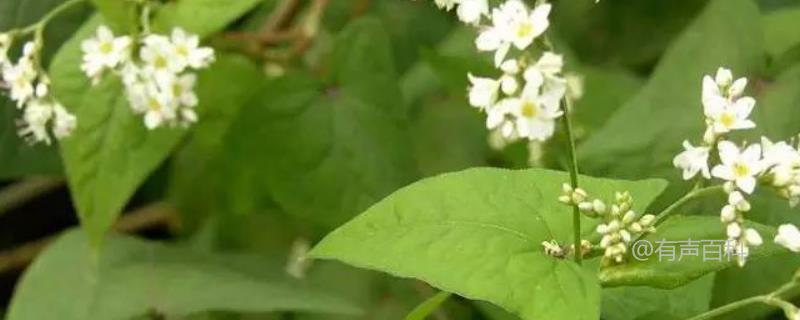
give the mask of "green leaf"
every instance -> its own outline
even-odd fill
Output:
[[[158,32],[168,33],[173,27],[180,27],[188,31],[199,35],[205,37],[223,29],[229,24],[245,14],[261,2],[260,0],[183,0],[181,1],[172,1],[167,3],[158,9],[158,14],[153,23],[153,29]]]
[[[134,30],[137,26],[138,19],[137,14],[136,2],[128,0],[91,0],[91,1],[97,9],[97,11],[101,13],[105,21],[116,31],[124,33],[128,33]]]
[[[658,226],[657,232],[646,236],[641,240],[645,248],[649,244],[650,251],[642,250],[638,257],[630,257],[625,264],[603,268],[598,277],[604,286],[621,286],[644,285],[659,288],[676,288],[709,273],[721,270],[736,265],[736,257],[725,254],[724,250],[726,238],[725,229],[717,217],[705,216],[674,216]],[[786,251],[770,241],[766,241],[760,247],[750,248],[749,261]],[[772,239],[776,233],[775,228],[749,222],[745,226],[755,228],[764,239]],[[698,248],[697,255],[689,254],[681,255],[681,250],[690,239]],[[662,254],[658,252],[660,241],[669,241],[663,244],[666,251]],[[630,248],[632,252],[637,251],[637,243]],[[670,248],[674,248],[674,259],[669,253]],[[700,243],[703,241],[714,241],[707,243]],[[713,248],[704,248],[705,244]]]
[[[204,217],[213,212],[222,213],[224,207],[219,195],[225,193],[229,187],[226,183],[224,175],[225,167],[237,164],[221,161],[225,148],[222,140],[245,104],[249,102],[265,80],[256,66],[244,58],[236,56],[222,56],[215,61],[214,71],[200,74],[199,82],[204,84],[205,90],[198,91],[198,99],[201,103],[198,107],[199,122],[194,127],[185,144],[176,155],[172,164],[172,172],[170,182],[170,195],[184,216],[183,222],[187,223],[190,231],[197,219]]]
[[[563,244],[572,243],[572,210],[556,200],[561,193],[561,185],[569,179],[567,173],[537,169],[518,171],[483,168],[442,175],[420,181],[396,192],[330,234],[313,249],[312,257],[336,259],[355,266],[387,272],[397,276],[418,278],[446,291],[469,298],[490,301],[527,319],[597,319],[599,311],[599,287],[593,272],[581,268],[572,262],[544,255],[542,241],[556,240]],[[666,186],[661,180],[647,180],[637,182],[581,177],[581,185],[591,194],[605,199],[612,197],[614,191],[630,190],[636,202],[635,209],[641,212]],[[584,234],[593,233],[593,226],[590,220],[584,219]]]
[[[403,319],[408,320],[424,320],[439,308],[441,304],[445,302],[451,295],[451,293],[442,291],[432,296],[419,305],[410,313]]]
[[[79,122],[76,130],[70,138],[63,141],[61,148],[71,191],[82,223],[94,244],[98,245],[104,232],[108,229],[138,187],[167,157],[187,131],[181,128],[162,128],[155,130],[146,130],[141,116],[132,113],[118,78],[110,76],[96,86],[91,86],[79,67],[81,59],[80,42],[89,36],[103,20],[99,17],[95,17],[81,28],[56,56],[51,67],[51,75],[53,79],[53,91],[60,101],[77,116]],[[226,82],[233,85],[230,81],[231,74],[227,62],[221,62],[200,73],[197,91],[201,97],[199,109],[204,110],[228,96],[226,89],[219,90],[218,85]]]
[[[336,227],[391,192],[411,181],[417,175],[402,102],[385,33],[379,21],[367,17],[353,23],[338,39],[331,57],[332,70],[330,83],[326,84],[303,74],[288,75],[266,84],[260,89],[261,94],[244,109],[229,131],[223,143],[227,148],[225,161],[238,164],[228,172],[231,201],[237,208],[236,212],[254,212],[262,202],[271,197],[287,212],[326,228]]]
[[[165,159],[184,134],[186,130],[163,128],[155,130],[146,130],[141,116],[133,114],[128,104],[119,79],[110,75],[96,86],[91,86],[80,68],[82,53],[79,46],[83,39],[88,38],[104,20],[97,15],[84,25],[56,56],[51,66],[52,88],[55,95],[78,119],[78,125],[71,137],[62,141],[61,151],[73,200],[77,207],[81,222],[95,245],[99,245],[101,239],[137,188]]]
[[[800,63],[784,71],[776,78],[774,82],[768,84],[765,91],[758,101],[758,107],[754,110],[752,118],[759,126],[757,130],[768,137],[772,140],[786,139],[794,137],[800,132],[800,123],[796,120],[800,118],[800,89]]]
[[[48,319],[57,315],[58,319],[67,320],[101,319],[108,320],[124,320],[149,314],[158,314],[170,318],[206,311],[227,311],[250,312],[291,311],[354,314],[358,310],[336,297],[282,275],[281,268],[255,273],[238,267],[243,262],[255,269],[264,270],[264,260],[250,256],[215,255],[195,253],[189,250],[119,235],[109,236],[101,253],[95,256],[83,233],[74,231],[63,235],[39,257],[26,272],[16,290],[7,316],[8,320]]]
[[[779,56],[795,45],[800,43],[800,34],[796,31],[800,25],[800,8],[796,7],[792,7],[787,9],[770,11],[761,17],[761,23],[763,27],[764,41],[764,49],[771,55],[776,57]]]
[[[751,0],[713,0],[673,44],[663,57],[646,86],[631,100],[609,119],[605,126],[590,137],[579,149],[581,169],[587,172],[602,173],[607,176],[624,177],[661,176],[675,179],[679,177],[672,165],[672,159],[680,151],[682,140],[702,137],[704,125],[700,96],[702,75],[713,74],[720,65],[731,68],[736,75],[746,75],[758,69],[762,61],[760,28],[752,23],[760,18],[757,6]]]
[[[708,310],[711,299],[711,291],[714,284],[714,275],[707,275],[682,287],[671,289],[661,289],[646,287],[628,287],[604,288],[602,294],[602,319],[611,320],[634,320],[638,319],[661,320],[686,319]],[[657,311],[660,316],[653,316]]]

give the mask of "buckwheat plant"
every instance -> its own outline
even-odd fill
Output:
[[[194,71],[208,67],[214,60],[214,49],[199,46],[199,36],[188,33],[180,28],[174,28],[169,36],[149,32],[149,10],[142,10],[144,32],[137,35],[125,35],[116,37],[107,26],[99,26],[95,37],[82,42],[83,60],[81,68],[94,84],[98,83],[107,70],[122,78],[128,101],[134,113],[143,114],[145,126],[149,129],[155,129],[165,124],[187,126],[197,121],[197,115],[194,109],[198,103],[194,88],[197,78]]]
[[[21,111],[22,116],[18,121],[18,134],[31,144],[40,143],[50,144],[53,137],[61,139],[69,136],[77,124],[77,120],[50,92],[50,79],[42,64],[42,57],[44,45],[44,31],[49,21],[70,4],[69,2],[55,10],[36,23],[24,28],[15,29],[0,33],[0,83],[0,87],[16,104],[17,109]],[[22,42],[22,49],[16,60],[8,56],[15,42]]]

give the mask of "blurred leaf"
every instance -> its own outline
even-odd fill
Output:
[[[800,42],[800,32],[796,32],[800,27],[800,7],[787,8],[787,9],[771,11],[764,14],[761,18],[761,23],[763,28],[764,48],[768,54],[776,57],[787,51],[787,50]]]
[[[601,129],[608,119],[632,97],[636,95],[643,85],[643,81],[629,72],[619,69],[585,66],[577,68],[577,74],[583,78],[584,86],[584,96],[574,104],[575,115],[574,116],[576,129],[584,136],[589,136],[595,131]]]
[[[711,293],[714,282],[714,275],[707,275],[681,287],[673,289],[660,289],[645,287],[628,287],[606,288],[602,290],[602,318],[608,320],[632,320],[641,319],[658,320],[687,319],[708,310],[711,298]],[[660,313],[659,317],[652,314],[656,312]]]
[[[249,102],[265,80],[256,66],[244,58],[237,56],[221,56],[214,65],[213,72],[200,73],[199,83],[203,85],[198,92],[199,105],[198,110],[200,120],[195,126],[189,136],[187,142],[177,154],[172,165],[172,172],[170,182],[170,197],[174,200],[184,217],[183,222],[188,223],[188,229],[194,229],[195,222],[211,213],[225,213],[221,197],[227,189],[224,176],[225,166],[237,164],[220,161],[225,150],[222,140],[243,107]]]
[[[252,212],[257,206],[257,202],[272,196],[283,210],[325,228],[335,227],[399,187],[411,181],[416,175],[415,165],[408,135],[403,100],[397,87],[389,44],[380,22],[370,18],[363,18],[350,25],[337,40],[332,57],[334,67],[327,85],[305,75],[288,75],[266,84],[259,91],[263,93],[243,110],[225,138],[227,160],[238,165],[228,174],[229,184],[235,191],[231,196],[239,211]]]
[[[564,38],[579,55],[581,61],[597,64],[615,65],[648,71],[653,64],[657,62],[665,50],[681,31],[701,10],[708,0],[652,0],[648,1],[632,0],[616,0],[614,1],[601,1],[597,4],[592,1],[560,1],[554,2],[551,25],[555,33]],[[750,24],[758,20],[749,20]]]
[[[771,83],[764,84],[765,90],[759,99],[756,107],[754,110],[752,118],[758,125],[757,131],[767,136],[773,141],[786,139],[797,136],[800,131],[800,122],[796,121],[800,118],[800,76],[800,64],[796,64],[779,75],[775,81]]]
[[[665,289],[677,288],[706,274],[724,269],[736,265],[736,257],[724,253],[726,238],[725,229],[721,226],[718,218],[709,216],[673,216],[657,227],[657,231],[642,238],[642,243],[648,251],[634,244],[631,251],[639,253],[637,257],[629,257],[625,264],[603,268],[598,276],[603,286],[628,286],[643,285]],[[766,241],[762,246],[750,249],[748,261],[784,252],[785,250],[770,241]],[[746,226],[755,228],[764,239],[772,239],[776,233],[774,228],[749,222]],[[681,247],[689,240],[695,241],[698,248],[697,255],[682,255]],[[674,262],[668,251],[662,254],[657,250],[661,245],[658,241],[675,241],[664,244],[668,250],[674,248]],[[706,245],[713,246],[713,251],[707,251]],[[712,243],[703,243],[703,241],[715,241]]]
[[[758,8],[750,0],[714,0],[674,43],[662,59],[646,86],[631,100],[616,112],[603,127],[580,146],[579,152],[581,168],[584,172],[596,173],[614,177],[635,177],[656,176],[677,179],[679,176],[672,165],[672,159],[680,151],[682,140],[702,137],[704,125],[700,96],[702,75],[714,73],[719,66],[730,67],[738,76],[758,69],[761,65],[761,31],[750,22],[758,20]]]
[[[490,320],[518,320],[520,318],[506,311],[505,310],[490,303],[482,301],[475,301],[474,303],[483,315]]]
[[[223,29],[229,24],[242,16],[262,1],[259,0],[184,0],[168,2],[159,8],[157,16],[153,22],[154,31],[167,33],[174,27],[180,27],[188,31],[204,37]]]
[[[569,179],[567,173],[543,170],[514,171],[495,169],[474,169],[422,180],[391,195],[348,223],[328,235],[311,253],[315,257],[340,260],[356,266],[384,271],[397,276],[421,279],[443,290],[469,298],[491,301],[528,319],[596,319],[599,311],[599,288],[593,273],[583,270],[572,262],[546,256],[542,251],[541,242],[553,240],[568,244],[571,240],[571,209],[556,200],[561,193],[560,185]],[[640,210],[665,187],[663,181],[653,180],[635,182],[581,177],[582,186],[591,194],[610,196],[617,190],[631,190]],[[585,218],[585,233],[593,232],[589,221]]]
[[[298,311],[353,314],[358,310],[347,303],[322,291],[282,276],[279,271],[271,274],[246,272],[231,266],[231,258],[246,261],[255,269],[264,267],[260,260],[253,257],[208,255],[119,235],[110,236],[100,255],[94,255],[83,233],[72,231],[62,236],[40,256],[26,272],[16,291],[8,315],[9,320],[45,319],[80,320],[88,319],[123,320],[148,314],[160,314],[167,317],[182,316],[209,310],[225,311],[262,312],[293,310]]]
[[[14,178],[27,175],[39,174],[56,175],[63,173],[56,147],[43,145],[30,146],[17,133],[18,127],[15,123],[23,113],[4,95],[0,95],[0,164],[0,178]],[[0,1],[0,31],[6,31],[10,29],[24,27],[34,23],[52,9],[63,2],[63,0],[30,0],[26,1]],[[61,43],[66,40],[77,27],[75,21],[81,21],[87,8],[79,6],[78,8],[66,12],[56,20],[51,21],[45,34],[46,44],[44,48],[45,58],[49,58],[50,54],[60,47]]]
[[[115,31],[123,33],[128,33],[135,30],[137,28],[138,18],[138,14],[135,1],[125,0],[91,0],[99,13],[101,13],[104,19],[110,26]]]

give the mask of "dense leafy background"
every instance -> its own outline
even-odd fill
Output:
[[[0,180],[9,184],[39,175],[66,177],[68,186],[0,216],[0,245],[7,249],[72,226],[77,215],[84,231],[66,231],[33,262],[20,280],[8,265],[14,255],[0,253],[6,290],[9,319],[125,319],[159,315],[190,319],[359,319],[399,319],[437,291],[429,285],[456,293],[431,317],[449,319],[523,319],[681,319],[741,298],[770,291],[791,277],[800,261],[797,255],[780,254],[753,261],[744,269],[696,261],[668,264],[636,263],[598,273],[596,261],[582,269],[567,261],[549,260],[539,252],[545,225],[561,243],[569,239],[569,210],[553,201],[564,174],[541,170],[464,169],[478,167],[527,168],[528,156],[523,143],[500,150],[490,149],[482,115],[465,105],[466,72],[493,75],[489,57],[473,50],[474,31],[459,24],[452,15],[436,9],[432,0],[331,0],[304,54],[290,59],[277,59],[295,50],[291,44],[268,47],[269,55],[231,40],[222,33],[259,30],[281,1],[231,0],[179,0],[166,2],[153,18],[155,31],[180,26],[199,34],[218,51],[218,61],[199,75],[200,123],[189,129],[147,130],[127,106],[118,81],[111,78],[92,88],[79,70],[80,42],[105,20],[119,33],[135,29],[135,6],[123,0],[93,0],[58,17],[46,31],[46,56],[56,96],[80,118],[74,137],[54,146],[29,146],[15,136],[18,112],[5,97],[0,97]],[[664,208],[687,188],[670,162],[684,138],[698,140],[703,127],[699,99],[701,77],[723,65],[750,79],[749,93],[759,99],[754,117],[760,128],[741,137],[752,140],[763,134],[783,140],[800,132],[800,5],[792,0],[602,0],[554,0],[552,35],[559,50],[567,54],[567,68],[584,76],[586,96],[575,105],[581,168],[588,176],[637,180],[659,178],[671,182],[662,195],[662,183],[583,179],[604,196],[621,187],[634,189],[641,211]],[[657,238],[722,237],[716,215],[722,199],[711,197],[682,210],[699,215],[669,220]],[[136,236],[108,234],[124,211],[160,200],[176,208],[179,223],[161,224]],[[757,193],[750,219],[759,224],[765,239],[771,239],[778,223],[800,223],[800,214],[768,192]],[[5,0],[0,3],[0,30],[29,25],[63,0]],[[314,253],[421,282],[327,261],[313,261],[302,279],[291,279],[284,272],[294,248],[313,245],[342,224]],[[524,242],[475,230],[448,230],[449,219],[479,221],[519,230],[533,241]],[[543,168],[564,170],[563,136],[544,146]],[[732,319],[762,319],[781,314],[763,306],[728,315]],[[300,1],[301,9],[289,25],[302,22],[312,1]],[[493,262],[511,253],[520,253],[517,265]],[[581,295],[559,293],[556,284],[567,286]],[[769,245],[757,254],[767,256],[779,250]],[[538,271],[553,277],[530,277]]]

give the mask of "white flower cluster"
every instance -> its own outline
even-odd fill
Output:
[[[448,10],[458,6],[458,14],[462,21],[478,26],[480,33],[476,40],[476,46],[479,51],[494,52],[496,66],[503,74],[498,78],[481,77],[468,74],[470,85],[468,96],[469,104],[488,114],[486,125],[490,130],[499,131],[503,140],[510,141],[523,138],[533,141],[545,141],[554,134],[556,119],[563,115],[560,104],[567,92],[567,82],[562,75],[563,59],[560,55],[547,51],[542,52],[537,59],[532,55],[535,40],[543,34],[549,26],[548,16],[551,9],[550,4],[540,4],[531,10],[520,0],[509,0],[490,11],[486,0],[436,0],[437,5]],[[512,51],[516,56],[510,59],[506,59]]]
[[[657,231],[654,226],[655,216],[651,215],[640,215],[632,210],[633,200],[629,192],[616,192],[614,203],[610,206],[599,199],[590,200],[584,190],[579,188],[574,189],[568,184],[564,184],[562,188],[563,194],[559,197],[559,201],[570,206],[577,206],[582,213],[591,218],[600,218],[604,221],[597,226],[596,231],[602,236],[599,245],[604,251],[603,261],[604,265],[617,264],[623,262],[631,242],[643,234]]]
[[[115,37],[111,30],[104,25],[97,29],[96,37],[83,41],[82,48],[84,54],[81,68],[95,84],[108,69],[121,76],[131,108],[138,114],[144,114],[144,122],[147,128],[152,129],[165,125],[188,125],[197,121],[197,115],[194,109],[198,102],[194,89],[197,77],[193,71],[208,67],[214,60],[214,51],[210,48],[199,46],[199,36],[190,34],[179,28],[174,28],[170,36],[149,33],[140,39],[133,39],[128,36]],[[132,51],[138,47],[138,55]]]
[[[51,144],[51,135],[59,139],[69,136],[76,126],[77,122],[75,116],[69,113],[50,93],[49,86],[50,82],[46,73],[41,69],[39,62],[42,45],[38,40],[28,42],[23,45],[23,52],[15,64],[8,58],[8,53],[13,41],[12,34],[0,33],[0,72],[2,76],[1,87],[8,90],[10,98],[16,102],[17,108],[22,110],[23,114],[22,118],[19,122],[19,134],[31,143],[43,142],[47,144]]]
[[[719,68],[715,77],[707,76],[703,77],[702,102],[707,125],[702,144],[694,146],[688,141],[683,142],[685,150],[674,158],[673,164],[678,168],[683,170],[683,178],[688,181],[699,174],[705,179],[717,178],[725,181],[723,189],[728,193],[728,204],[721,210],[720,219],[726,226],[727,236],[732,243],[729,247],[736,251],[739,265],[745,265],[748,247],[762,245],[762,238],[755,229],[743,227],[744,219],[743,214],[751,210],[750,205],[745,196],[753,193],[759,183],[774,188],[794,206],[800,201],[800,148],[783,141],[774,143],[763,136],[759,144],[744,145],[740,147],[725,138],[731,131],[755,128],[756,124],[748,119],[756,103],[754,98],[742,95],[748,82],[745,78],[734,79],[729,69]],[[718,150],[719,162],[712,166],[710,154],[712,150]]]

